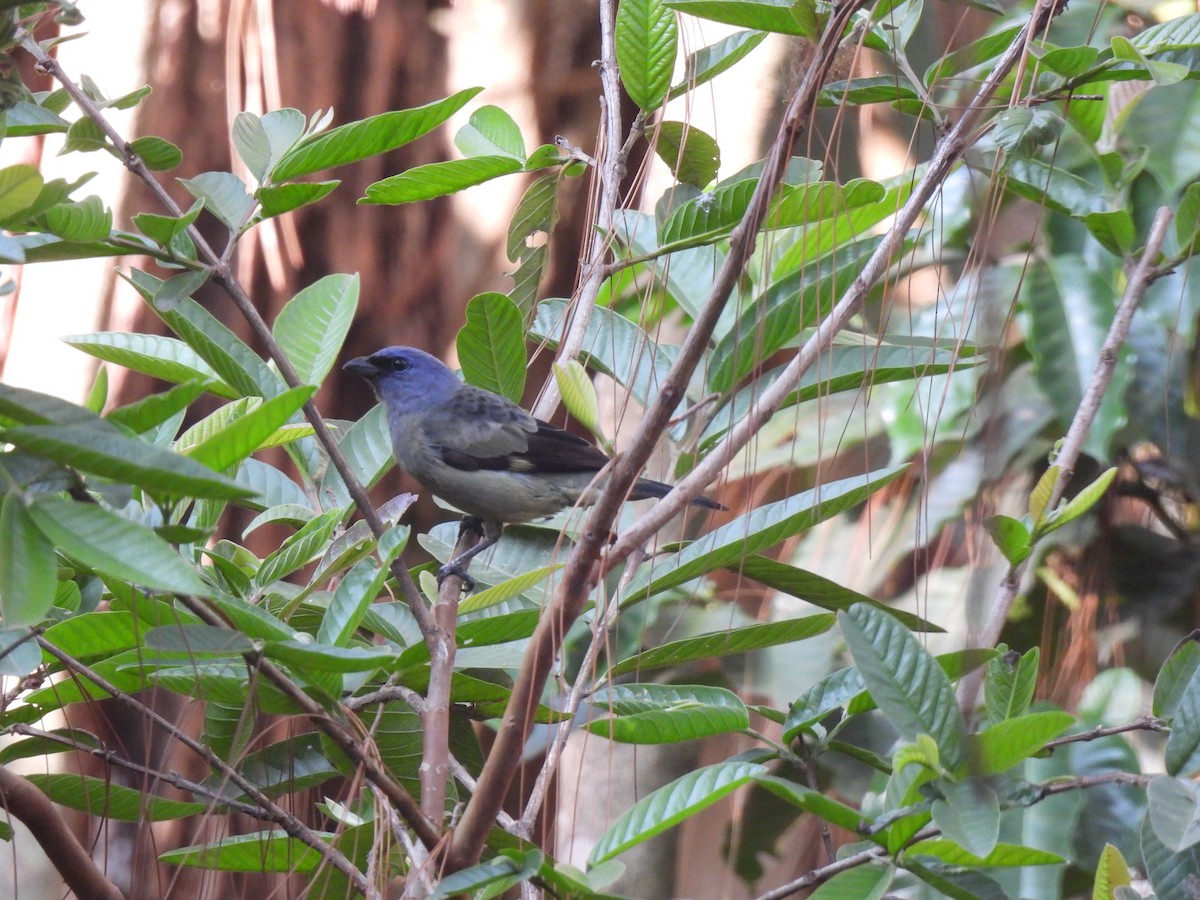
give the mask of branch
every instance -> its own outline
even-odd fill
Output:
[[[631,142],[622,147],[621,97],[615,46],[615,0],[599,0],[599,20],[601,39],[601,56],[599,67],[602,90],[601,105],[603,116],[604,144],[596,174],[599,187],[599,203],[587,260],[584,265],[584,276],[576,301],[572,304],[565,335],[560,342],[556,354],[556,361],[565,362],[578,357],[601,286],[609,274],[606,265],[621,184],[624,177]],[[549,379],[533,410],[534,416],[548,420],[560,401],[557,379]],[[631,130],[631,140],[638,131],[636,127]]]
[[[664,431],[709,340],[722,311],[755,246],[757,234],[788,161],[797,134],[807,125],[819,91],[831,66],[847,21],[866,0],[850,0],[834,10],[807,74],[790,103],[744,218],[731,234],[730,249],[702,313],[695,322],[655,402],[649,407],[629,453],[618,458],[569,558],[561,584],[532,637],[505,714],[479,780],[479,790],[473,795],[452,841],[447,864],[452,871],[474,864],[518,766],[539,698],[568,628],[578,618],[590,588],[602,574],[598,561],[620,507]],[[618,561],[633,552],[631,546]]]
[[[1120,349],[1126,340],[1133,316],[1150,284],[1164,273],[1157,265],[1157,259],[1166,236],[1172,212],[1167,207],[1160,207],[1150,228],[1145,247],[1132,272],[1103,345],[1094,371],[1070,427],[1054,460],[1061,471],[1044,509],[1052,510],[1057,506],[1073,476],[1084,442],[1111,381]],[[1032,554],[1018,564],[1011,567],[999,586],[981,630],[974,638],[968,637],[968,647],[990,648],[998,642],[1028,566],[1033,558]],[[964,677],[959,686],[958,701],[965,714],[974,703],[984,677],[984,669],[977,669]]]
[[[56,79],[84,114],[98,125],[116,150],[127,170],[144,183],[164,207],[174,216],[182,216],[183,211],[140,158],[82,89],[66,75],[56,59],[44,50],[31,34],[18,32],[22,47],[34,58],[37,70]],[[277,367],[288,388],[300,387],[301,381],[249,296],[238,280],[229,260],[216,252],[194,225],[188,226],[187,232],[216,282],[223,287]],[[302,406],[305,417],[313,427],[315,436],[344,482],[348,492],[377,540],[382,538],[386,528],[318,410],[314,401],[310,399]],[[391,567],[423,636],[428,637],[435,628],[431,615],[405,566],[398,558]]]
[[[60,816],[46,795],[25,778],[12,772],[6,767],[0,765],[0,805],[28,828],[68,887],[77,897],[101,900],[124,900],[124,895],[103,873]]]
[[[1098,726],[1085,732],[1070,735],[1050,741],[1045,744],[1045,749],[1051,749],[1071,743],[1092,741],[1103,737],[1136,731],[1164,732],[1169,730],[1164,720],[1153,716],[1144,716],[1131,722],[1120,725],[1107,727]]]
[[[1060,8],[1060,0],[1039,0],[1021,34],[1018,34],[952,128],[935,147],[925,173],[882,240],[848,290],[777,379],[762,392],[745,415],[724,438],[663,500],[636,521],[609,551],[609,564],[622,559],[645,541],[712,483],[740,450],[756,435],[817,360],[827,351],[837,333],[858,313],[868,292],[886,274],[907,233],[969,145],[971,132],[990,104],[992,97],[1024,53],[1028,37],[1040,33]]]
[[[368,886],[364,876],[337,848],[324,841],[311,829],[293,815],[277,805],[256,785],[251,782],[208,747],[179,729],[160,714],[121,690],[92,668],[68,655],[40,636],[37,640],[40,647],[60,661],[69,670],[84,676],[110,695],[114,700],[148,719],[198,755],[208,764],[270,814],[288,834],[317,851],[323,859],[347,877],[359,890],[366,891]]]

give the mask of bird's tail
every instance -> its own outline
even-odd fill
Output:
[[[642,478],[636,482],[629,496],[629,500],[636,500],[665,497],[672,488],[671,485],[649,479]],[[690,501],[692,505],[717,510],[726,510],[727,506],[703,496],[698,496]]]

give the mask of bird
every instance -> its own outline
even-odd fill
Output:
[[[465,570],[470,560],[499,541],[504,525],[526,522],[555,514],[566,507],[594,504],[602,487],[595,475],[611,461],[607,454],[583,438],[539,419],[505,397],[461,381],[452,370],[431,354],[409,346],[391,346],[344,363],[343,370],[364,377],[385,409],[394,456],[398,466],[428,490],[465,513],[464,526],[476,525],[482,539],[438,569],[438,583],[451,574],[460,577],[467,591],[475,586]],[[638,478],[628,495],[631,500],[665,497],[672,486],[646,478]],[[691,500],[691,504],[721,511],[725,506],[704,496]]]

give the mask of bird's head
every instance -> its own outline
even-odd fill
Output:
[[[395,346],[380,350],[369,356],[352,359],[343,366],[344,370],[363,377],[370,382],[378,398],[390,408],[401,412],[410,405],[421,407],[439,403],[449,398],[461,385],[457,376],[439,360],[426,352],[412,347]]]

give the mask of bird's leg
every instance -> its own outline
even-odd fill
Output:
[[[437,570],[437,579],[439,586],[444,578],[450,575],[455,575],[462,579],[464,589],[469,592],[475,588],[475,581],[466,573],[466,567],[475,556],[496,544],[501,537],[502,526],[498,521],[472,516],[463,516],[459,532],[460,538],[466,530],[477,531],[483,535],[482,539],[469,549],[450,560]]]

